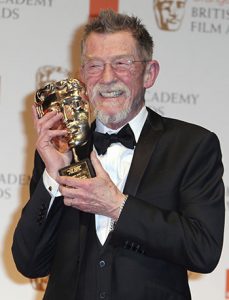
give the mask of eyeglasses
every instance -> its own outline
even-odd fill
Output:
[[[110,62],[104,62],[100,60],[90,60],[83,65],[82,67],[87,74],[90,75],[100,75],[104,71],[105,67],[106,64],[110,64],[113,70],[117,73],[128,72],[132,70],[134,63],[145,63],[149,61],[147,60],[134,60],[127,58],[117,58]]]

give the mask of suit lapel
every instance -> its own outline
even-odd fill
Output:
[[[159,115],[152,111],[153,110],[148,109],[148,116],[144,125],[136,147],[130,169],[124,189],[124,194],[130,194],[134,197],[136,195],[139,185],[149,162],[153,154],[156,145],[160,137],[163,132],[163,128],[162,119]]]

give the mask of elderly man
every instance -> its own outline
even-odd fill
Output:
[[[70,152],[60,153],[52,143],[52,139],[66,134],[66,130],[53,130],[53,125],[62,118],[61,113],[49,112],[39,120],[34,110],[34,120],[38,135],[34,170],[30,188],[31,196],[23,211],[15,232],[12,250],[18,270],[26,276],[31,278],[50,275],[44,300],[90,300],[94,299],[133,300],[151,299],[158,300],[191,300],[187,275],[188,270],[205,273],[210,272],[216,267],[220,257],[223,240],[224,216],[224,188],[222,180],[223,169],[219,143],[215,134],[201,127],[180,121],[162,117],[145,106],[145,90],[153,86],[159,71],[159,63],[152,59],[153,40],[138,18],[115,13],[111,11],[103,11],[99,16],[86,26],[82,46],[81,76],[86,85],[89,98],[96,114],[93,142],[82,151],[85,158],[91,151],[91,160],[97,176],[84,179],[58,175],[59,170],[69,164],[72,158]]]

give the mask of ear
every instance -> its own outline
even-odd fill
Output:
[[[147,63],[144,76],[144,86],[146,89],[152,87],[158,75],[160,67],[159,68],[159,64],[156,60],[152,60]]]

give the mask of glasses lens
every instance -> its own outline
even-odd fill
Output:
[[[120,58],[116,59],[110,63],[106,63],[102,61],[94,60],[88,61],[88,62],[84,64],[84,71],[91,75],[97,75],[103,72],[104,69],[106,64],[110,64],[115,71],[117,72],[121,72],[130,71],[131,67],[132,68],[134,61],[128,58]]]
[[[103,71],[104,66],[103,62],[99,61],[91,61],[87,62],[84,66],[85,71],[90,74],[97,74]]]
[[[113,63],[112,61],[112,65],[113,69],[114,69],[118,72],[126,71],[130,70],[132,63],[133,62],[129,59],[125,58],[120,58],[122,59],[116,59]]]

